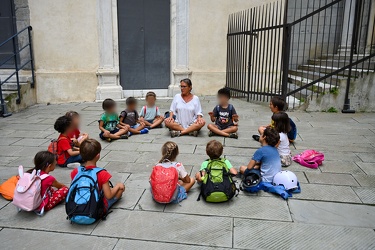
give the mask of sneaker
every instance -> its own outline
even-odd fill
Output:
[[[113,140],[111,138],[107,138],[105,139],[107,142],[111,142]]]
[[[132,132],[128,132],[128,137],[132,136],[134,134]]]
[[[214,132],[210,131],[208,133],[209,138],[210,137],[211,137],[215,135]]]
[[[171,138],[178,137],[180,136],[181,132],[180,131],[176,131],[172,130],[170,131],[171,137]]]
[[[238,139],[238,134],[236,133],[232,133],[229,135],[229,139],[230,138]]]
[[[127,135],[122,135],[121,134],[120,139],[128,139],[130,137]]]
[[[194,132],[190,132],[189,135],[192,136],[197,137],[199,133],[199,131],[192,131]]]
[[[150,131],[146,128],[143,129],[139,132],[142,134],[146,134]]]
[[[258,135],[253,135],[252,137],[254,140],[259,142],[260,136]]]

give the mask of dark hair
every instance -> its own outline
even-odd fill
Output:
[[[64,116],[60,116],[56,121],[54,125],[54,129],[58,132],[63,134],[64,133],[65,133],[70,126],[72,122],[72,118],[70,117]]]
[[[278,132],[274,129],[270,127],[268,127],[264,130],[263,135],[265,138],[265,140],[269,146],[271,146],[275,147],[278,143],[280,140],[280,136]]]
[[[65,115],[65,116],[73,118],[74,117],[79,117],[79,113],[75,111],[68,111]]]
[[[147,92],[145,99],[147,100],[148,97],[152,97],[156,98],[156,96],[155,92],[149,91],[151,92]]]
[[[272,115],[272,119],[274,122],[274,126],[276,130],[280,133],[287,133],[291,130],[290,121],[288,116],[287,113],[283,112],[279,112]]]
[[[35,167],[27,171],[29,173],[30,173],[34,170],[39,171],[37,170],[45,171],[48,166],[56,161],[56,156],[52,153],[48,151],[41,151],[37,153],[34,158],[34,165]]]
[[[231,98],[231,94],[229,89],[227,88],[222,88],[218,90],[218,95],[226,96],[229,100]]]
[[[214,159],[219,159],[223,153],[223,144],[216,140],[212,140],[208,142],[206,146],[206,152],[208,156],[209,156],[211,160]]]
[[[187,87],[192,87],[192,83],[190,79],[189,78],[184,78],[186,79],[182,79],[180,82],[180,83],[183,82],[187,84],[189,86]]]
[[[93,139],[87,139],[83,141],[80,146],[80,154],[84,162],[88,161],[93,160],[101,151],[101,145],[97,140]]]
[[[275,96],[277,97],[272,97],[271,101],[270,101],[273,105],[273,106],[277,107],[279,111],[283,111],[285,107],[286,104],[284,100],[280,97],[279,97]]]
[[[159,162],[161,163],[166,161],[167,160],[172,161],[176,160],[177,157],[179,153],[179,149],[177,144],[176,143],[171,141],[167,141],[162,147],[162,157]]]
[[[102,104],[102,109],[106,111],[116,106],[116,102],[112,99],[107,98],[107,99],[104,100]]]
[[[128,97],[126,100],[126,105],[130,105],[138,103],[137,102],[137,100],[133,97]]]

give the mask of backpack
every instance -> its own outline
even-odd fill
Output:
[[[105,170],[101,168],[86,169],[86,168],[82,166],[77,169],[78,171],[71,184],[68,194],[66,198],[66,209],[67,217],[72,223],[81,224],[87,225],[92,224],[99,219],[103,217],[104,213],[104,209],[103,194],[100,190],[98,185],[98,181],[97,174],[100,172]]]
[[[65,153],[63,152],[60,154],[58,154],[58,145],[59,141],[63,139],[68,139],[65,137],[61,137],[57,139],[52,139],[50,145],[48,147],[48,151],[53,154],[54,154],[57,160],[60,155],[64,155],[64,159],[65,161],[67,160],[65,156]]]
[[[147,107],[146,104],[143,108],[143,113],[145,117],[147,111]],[[158,113],[159,109],[156,105],[156,113]]]
[[[293,161],[294,161],[302,165],[303,166],[310,168],[314,168],[314,169],[318,168],[318,166],[322,165],[322,164],[324,160],[324,154],[320,152],[313,150],[306,150],[300,154],[297,155],[292,157]]]
[[[206,202],[211,202],[215,203],[228,201],[236,195],[237,196],[239,191],[228,170],[224,159],[217,159],[215,160],[208,160],[208,164],[206,170],[205,169],[206,175],[201,186],[201,191],[199,196],[197,200],[198,200],[199,202],[201,195]]]
[[[291,130],[287,133],[287,134],[289,141],[293,142],[297,137],[297,131],[298,133],[296,125],[292,119],[290,118],[289,117]]]
[[[150,182],[152,195],[154,200],[159,203],[166,204],[170,203],[176,200],[178,195],[179,188],[178,187],[178,182],[179,178],[178,171],[173,167],[166,168],[161,165],[157,165],[153,167],[153,169],[150,178]]]
[[[231,104],[228,105],[229,111],[229,119],[232,120],[233,114],[233,105]],[[218,105],[217,104],[216,109],[218,115],[217,118],[221,117],[220,116],[219,114],[220,112],[220,105]]]
[[[3,197],[5,199],[10,201],[14,199],[13,198],[16,186],[19,179],[19,176],[12,176],[2,184],[1,183],[0,189],[0,193]]]
[[[16,187],[14,191],[13,204],[20,210],[29,211],[33,211],[37,209],[42,202],[43,198],[41,194],[41,184],[42,180],[48,177],[50,175],[46,174],[40,175],[40,171],[33,170],[32,174],[23,172],[23,166],[19,166],[19,175],[20,177],[17,183]]]

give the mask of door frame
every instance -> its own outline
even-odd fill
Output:
[[[17,32],[17,25],[16,12],[14,0],[10,0],[12,19],[12,35],[16,34]],[[15,68],[14,62],[14,58],[13,61],[11,60],[7,62],[9,63],[2,66],[0,66],[0,69],[11,69]],[[12,50],[11,52],[13,55],[14,51],[17,51],[17,47],[15,49],[12,41],[8,41],[8,43],[12,43],[13,52]],[[15,37],[15,46],[18,46],[19,46],[17,37]],[[19,53],[18,55],[16,55],[18,63],[19,64],[20,62],[19,57],[20,57]],[[0,41],[0,43],[2,42],[4,41]]]

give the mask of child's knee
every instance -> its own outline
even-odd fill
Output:
[[[247,167],[245,166],[241,166],[239,170],[241,171],[239,172],[243,174],[245,171]]]

